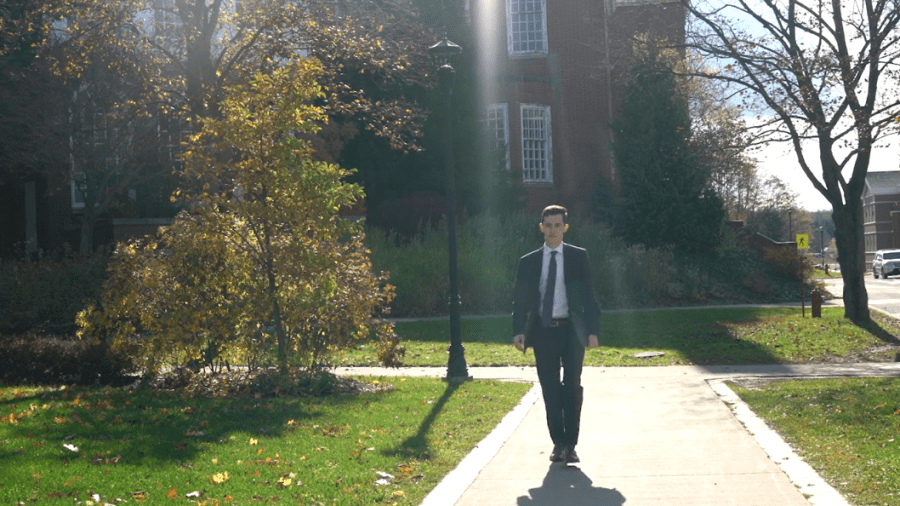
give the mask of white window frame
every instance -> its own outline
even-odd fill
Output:
[[[71,206],[73,210],[80,210],[85,208],[84,192],[86,189],[86,184],[77,180],[84,180],[84,173],[73,171],[70,181],[70,186]]]
[[[490,147],[500,150],[504,150],[505,156],[505,166],[508,171],[510,167],[509,129],[508,108],[508,104],[503,103],[488,104],[487,116],[485,122],[486,136],[493,145]]]
[[[173,169],[179,172],[183,171],[184,167],[184,163],[182,157],[184,153],[184,146],[188,139],[193,134],[188,130],[184,129],[178,130],[178,124],[163,125],[159,122],[157,125],[157,135],[161,142],[160,144],[168,160],[172,165]],[[175,127],[175,129],[167,128],[170,126]]]
[[[180,29],[182,25],[182,21],[176,10],[176,4],[175,0],[154,0],[152,9],[153,13],[153,28],[156,35],[163,35],[175,33],[176,30]]]
[[[546,0],[506,0],[507,11],[506,16],[507,26],[508,56],[533,56],[546,55],[548,51],[547,34]],[[521,40],[524,33],[526,40]],[[535,9],[540,8],[540,13]]]
[[[551,112],[550,106],[535,104],[520,104],[520,128],[523,183],[553,183]]]

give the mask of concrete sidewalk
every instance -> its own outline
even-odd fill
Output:
[[[842,506],[848,504],[793,453],[777,434],[767,428],[723,383],[728,379],[742,377],[841,377],[900,376],[900,364],[888,364],[683,367],[585,368],[582,379],[585,391],[579,452],[582,463],[568,467],[548,462],[551,446],[538,385],[523,401],[424,501],[422,506],[589,506],[636,506],[809,505]],[[469,368],[473,378],[537,382],[535,371],[530,367]],[[444,376],[445,368],[341,368],[340,374]]]

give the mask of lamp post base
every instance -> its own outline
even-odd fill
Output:
[[[447,376],[441,379],[450,382],[459,382],[470,381],[474,378],[468,374],[467,365],[464,354],[464,347],[461,345],[451,345],[449,348],[449,354],[447,372]]]
[[[466,376],[462,377],[458,376],[454,377],[447,376],[440,378],[444,381],[448,383],[454,383],[452,384],[463,383],[469,381],[473,381],[473,376]]]

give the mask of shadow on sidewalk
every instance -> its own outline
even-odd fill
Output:
[[[622,506],[625,502],[625,498],[618,490],[595,487],[589,477],[578,467],[566,467],[555,464],[549,468],[542,484],[539,488],[530,489],[528,496],[520,496],[517,500],[518,506],[556,506],[560,505],[573,506]]]

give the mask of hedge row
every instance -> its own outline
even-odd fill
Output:
[[[118,384],[126,379],[125,371],[130,369],[127,360],[111,354],[105,346],[75,339],[69,339],[31,334],[12,337],[0,337],[0,383],[11,384],[74,384],[83,385],[106,384]]]
[[[106,278],[107,256],[101,252],[91,256],[73,255],[60,255],[40,258],[36,260],[0,261],[0,334],[20,334],[38,329],[57,335],[68,335],[75,331],[75,315],[85,307],[87,302],[97,299]]]
[[[720,250],[701,257],[679,258],[670,250],[648,249],[640,245],[628,245],[616,237],[602,224],[573,221],[565,238],[566,242],[586,248],[590,255],[596,293],[602,308],[613,309],[717,303],[773,302],[797,299],[796,283],[758,255],[735,243],[732,237]],[[541,246],[543,239],[538,227],[539,217],[518,215],[505,219],[487,216],[467,218],[457,226],[459,287],[464,313],[473,314],[507,313],[511,311],[512,294],[518,258]],[[391,306],[391,314],[396,317],[434,316],[447,314],[449,290],[447,231],[444,223],[435,228],[422,229],[414,238],[404,238],[392,233],[373,229],[368,232],[367,243],[371,250],[374,269],[390,272],[390,282],[397,287],[397,296]]]

